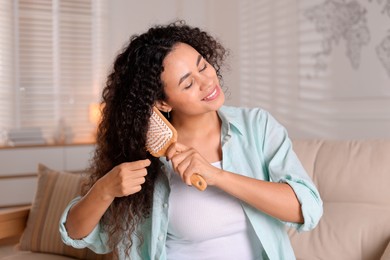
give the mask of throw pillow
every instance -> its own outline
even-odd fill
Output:
[[[381,258],[379,259],[382,260],[390,260],[390,240]]]
[[[64,210],[70,201],[75,197],[80,194],[83,174],[73,173],[59,172],[51,169],[39,163],[38,170],[38,181],[36,193],[32,205],[25,230],[20,240],[20,249],[22,250],[45,253],[57,254],[82,259],[110,259],[109,256],[102,255],[98,255],[88,249],[76,249],[66,245],[62,242],[59,231],[59,220]]]

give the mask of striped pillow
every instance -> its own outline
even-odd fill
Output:
[[[31,208],[26,227],[20,241],[20,249],[23,250],[36,252],[57,254],[82,259],[110,259],[109,256],[97,255],[89,249],[77,249],[67,246],[62,242],[58,228],[59,218],[70,201],[80,193],[82,178],[82,174],[59,172],[52,170],[41,164],[38,165],[38,182],[36,194]]]

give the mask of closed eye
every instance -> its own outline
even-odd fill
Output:
[[[204,71],[207,67],[207,63],[203,64],[205,65],[198,71],[200,72]]]
[[[185,89],[189,89],[193,84],[193,79],[191,79],[191,81],[188,85],[183,88]]]

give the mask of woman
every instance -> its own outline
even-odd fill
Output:
[[[294,254],[283,224],[295,226],[299,230],[309,230],[315,227],[322,214],[322,202],[318,192],[294,153],[285,129],[267,112],[259,108],[249,109],[223,106],[225,96],[220,84],[221,76],[220,71],[226,52],[222,45],[207,33],[178,21],[169,25],[152,27],[145,33],[131,38],[129,44],[117,58],[103,93],[103,117],[98,132],[96,153],[92,164],[90,181],[83,196],[73,200],[65,211],[60,224],[60,230],[65,243],[77,248],[88,247],[99,254],[114,251],[120,259],[295,259]],[[144,148],[152,105],[162,111],[178,132],[178,141],[170,146],[165,158],[153,158]],[[209,187],[202,193],[191,186],[190,176],[195,173],[202,175]]]

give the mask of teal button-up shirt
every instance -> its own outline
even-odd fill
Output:
[[[291,142],[284,127],[280,124],[267,112],[258,108],[241,108],[222,106],[218,112],[220,118],[222,122],[221,137],[223,162],[221,167],[225,170],[253,178],[274,182],[284,182],[289,184],[293,189],[301,205],[304,219],[304,224],[287,223],[274,218],[262,212],[243,202],[241,204],[264,249],[264,258],[279,260],[284,259],[296,259],[285,229],[285,225],[293,226],[299,231],[307,231],[313,229],[321,218],[323,210],[321,198],[316,188],[293,151]],[[131,259],[166,259],[166,252],[165,243],[168,227],[168,205],[170,189],[167,176],[162,174],[156,180],[152,212],[151,217],[138,227],[143,236],[144,242],[138,249],[140,242],[138,238],[133,235],[134,243],[130,252]],[[77,198],[72,201],[64,212],[60,222],[60,230],[64,243],[77,248],[87,247],[98,253],[105,253],[110,251],[106,244],[107,236],[98,225],[88,236],[81,240],[74,240],[69,237],[64,226],[69,208],[81,198]],[[171,165],[162,158],[164,172],[168,172]],[[123,250],[123,245],[118,245],[121,259],[126,259]]]

